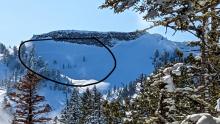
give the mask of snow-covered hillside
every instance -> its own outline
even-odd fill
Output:
[[[185,47],[181,44],[167,40],[167,39],[157,34],[141,33],[143,34],[127,33],[117,33],[115,32],[105,33],[74,31],[57,31],[46,34],[33,36],[33,39],[55,38],[67,38],[82,37],[95,36],[100,38],[104,43],[108,42],[110,48],[114,54],[117,61],[117,65],[116,69],[113,73],[105,82],[101,83],[99,88],[105,89],[108,87],[116,86],[120,86],[123,84],[127,84],[131,81],[135,80],[140,74],[150,74],[153,70],[152,60],[151,58],[155,50],[163,51],[164,50],[172,52],[177,48],[182,49],[188,49],[188,47]],[[97,42],[93,41],[90,43],[92,41],[83,41],[77,40],[71,43],[70,41],[66,42],[51,40],[49,41],[33,42],[32,45],[34,44],[37,55],[42,57],[45,62],[48,63],[50,69],[55,69],[60,70],[61,74],[68,77],[69,79],[74,80],[73,83],[80,84],[76,82],[79,82],[85,84],[93,82],[90,80],[98,80],[102,78],[110,71],[113,66],[113,60],[108,52],[104,47],[97,45]],[[107,41],[102,39],[107,38]],[[177,46],[180,45],[181,47]]]
[[[116,69],[113,73],[108,79],[101,83],[97,85],[97,89],[104,91],[109,89],[115,86],[119,87],[123,85],[123,84],[127,84],[134,80],[141,74],[149,74],[153,72],[152,57],[154,52],[157,48],[161,52],[165,50],[171,52],[172,52],[177,48],[186,50],[190,49],[183,43],[178,43],[170,41],[163,37],[157,34],[141,33],[126,33],[108,32],[104,33],[100,32],[76,31],[57,31],[46,34],[40,35],[36,35],[31,39],[39,39],[50,38],[54,39],[59,38],[64,38],[83,37],[94,36],[99,37],[101,41],[105,44],[111,49],[115,56],[117,61],[117,65]],[[112,69],[113,65],[113,60],[107,50],[102,47],[103,46],[97,44],[97,42],[87,40],[83,41],[78,40],[65,42],[61,41],[54,40],[34,42],[25,44],[28,49],[26,49],[26,53],[31,53],[31,48],[34,48],[36,53],[37,58],[41,58],[48,67],[46,68],[51,71],[54,70],[58,70],[60,77],[64,77],[69,81],[75,84],[86,84],[94,82],[102,78]],[[55,84],[49,81],[45,81],[39,91],[39,94],[45,96],[47,102],[52,106],[53,110],[50,114],[51,117],[55,117],[63,108],[66,102],[66,97],[71,94],[66,92],[68,90],[61,90],[55,86]],[[0,72],[1,76],[0,78],[2,81],[6,79],[13,81],[18,80],[23,73],[15,71],[14,66],[9,65],[7,66],[3,61],[1,56],[0,67]],[[18,62],[18,58],[10,58],[10,63],[14,63]],[[37,71],[40,71],[41,68],[31,67]],[[50,77],[51,78],[57,80],[53,76],[53,72]],[[82,93],[86,88],[80,88]],[[14,54],[11,51],[10,54]],[[3,97],[0,96],[2,100]]]

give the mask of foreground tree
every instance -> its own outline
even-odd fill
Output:
[[[123,122],[123,118],[125,117],[125,113],[124,111],[125,109],[122,103],[119,102],[119,100],[113,101],[110,102],[106,100],[106,101],[103,102],[103,112],[106,118],[106,123],[109,124],[122,124]]]
[[[170,67],[161,70],[160,75],[154,75],[151,86],[156,86],[159,91],[158,106],[154,116],[158,118],[159,123],[166,123],[176,121],[178,121],[188,114],[206,112],[216,116],[216,112],[214,109],[216,105],[216,100],[220,97],[219,93],[220,83],[219,85],[220,77],[220,49],[219,45],[220,35],[220,0],[107,0],[100,8],[112,8],[117,13],[123,12],[132,7],[134,11],[144,14],[143,19],[152,22],[153,25],[147,29],[157,26],[162,26],[175,30],[174,34],[178,31],[191,33],[199,40],[189,43],[193,46],[199,46],[200,48],[201,55],[199,59],[194,59],[192,55],[188,57],[187,62],[178,67],[180,73],[176,73],[175,65],[171,65]],[[180,60],[182,55],[178,52]],[[175,69],[175,70],[170,71],[170,69]]]
[[[80,108],[81,106],[81,101],[78,89],[74,88],[70,99],[68,103],[67,102],[67,106],[64,109],[61,114],[61,117],[59,121],[64,124],[79,124],[80,122],[81,116],[82,116]]]
[[[13,100],[16,104],[16,109],[14,115],[13,124],[23,123],[24,124],[25,124],[46,123],[52,119],[49,118],[44,117],[47,115],[44,115],[52,110],[49,104],[43,104],[44,100],[45,102],[45,97],[37,94],[37,87],[40,80],[41,79],[29,71],[27,74],[28,75],[25,75],[23,79],[15,85],[16,91],[17,92],[11,93],[10,94],[12,102]]]
[[[106,122],[104,114],[102,108],[102,95],[97,89],[95,85],[92,90],[92,111],[86,118],[85,124],[105,124]]]
[[[206,66],[211,66],[213,67],[211,71],[219,72],[220,70],[217,66],[213,66],[213,64],[219,63],[220,59],[219,57],[220,53],[220,48],[218,44],[220,35],[220,7],[219,9],[220,1],[218,0],[106,0],[104,4],[100,8],[112,8],[117,13],[123,12],[128,9],[132,7],[134,11],[144,14],[143,19],[147,21],[153,22],[153,26],[145,29],[148,29],[157,26],[164,26],[172,29],[176,32],[177,31],[188,32],[195,36],[199,41],[192,43],[195,45],[199,45],[201,49],[201,65],[205,68],[209,68]]]
[[[92,98],[93,98],[92,92],[87,88],[85,92],[82,94],[81,99],[82,104],[81,105],[80,110],[82,113],[82,118],[80,119],[80,123],[84,123],[86,122],[86,118],[90,115],[91,115],[91,114],[93,110],[93,105],[92,101],[93,102]]]

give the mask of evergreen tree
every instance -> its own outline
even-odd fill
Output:
[[[78,89],[74,88],[70,99],[68,103],[67,101],[67,104],[64,110],[62,111],[60,121],[61,122],[64,124],[78,124],[80,123],[81,115],[82,117],[80,109],[81,103],[80,97],[79,94]]]
[[[185,61],[187,63],[195,63],[196,62],[195,58],[191,52],[187,57]]]
[[[37,64],[37,59],[36,54],[35,47],[34,44],[31,48],[30,53],[29,51],[28,57],[27,64],[31,69],[36,70],[38,69]]]
[[[10,93],[11,99],[12,101],[16,102],[16,110],[14,114],[14,116],[13,123],[17,124],[18,123],[32,124],[39,123],[45,123],[51,120],[50,118],[45,117],[45,114],[51,111],[52,110],[49,104],[44,104],[41,102],[45,101],[45,97],[37,94],[37,87],[40,80],[40,78],[30,72],[28,72],[28,73],[22,80],[22,81],[16,84],[16,89],[17,91],[13,93]]]
[[[13,56],[18,56],[18,50],[16,46],[14,46],[13,49]]]
[[[161,62],[163,66],[167,65],[170,61],[170,56],[169,52],[164,50],[161,54],[160,59]]]
[[[153,62],[151,63],[154,65],[154,69],[157,70],[160,66],[159,58],[160,54],[158,49],[156,50],[155,50],[152,58]]]
[[[86,59],[84,55],[83,58],[83,62],[86,62]]]
[[[103,104],[103,112],[106,118],[106,123],[109,124],[121,124],[125,121],[122,119],[126,117],[125,114],[125,106],[118,100],[114,100],[116,101],[110,101],[112,102],[106,101],[104,101]]]
[[[6,47],[4,44],[0,43],[0,53],[3,54],[7,48]]]
[[[123,12],[129,8],[133,8],[137,12],[144,13],[143,19],[152,21],[154,25],[151,27],[145,29],[148,29],[157,26],[162,26],[173,29],[175,32],[179,31],[191,33],[193,35],[199,40],[192,44],[200,46],[201,58],[195,62],[197,63],[189,63],[192,68],[186,67],[187,72],[181,72],[181,77],[175,77],[177,82],[174,82],[184,91],[176,93],[172,92],[167,92],[166,85],[167,85],[166,81],[160,81],[156,83],[160,90],[157,114],[161,122],[159,123],[168,123],[169,121],[173,121],[178,120],[177,116],[177,112],[182,114],[182,116],[186,116],[187,110],[184,113],[184,109],[178,109],[180,112],[176,111],[172,112],[171,110],[167,113],[167,107],[176,109],[177,106],[166,105],[168,101],[166,100],[170,100],[169,104],[173,104],[172,101],[178,105],[178,101],[179,96],[185,96],[183,100],[190,100],[191,103],[185,103],[182,107],[186,105],[191,110],[195,108],[195,107],[191,102],[198,103],[197,110],[199,112],[208,112],[212,114],[216,114],[216,112],[213,108],[214,104],[219,96],[216,89],[220,87],[219,81],[220,73],[219,75],[220,67],[219,69],[220,63],[220,49],[219,45],[220,33],[220,25],[219,20],[220,16],[219,11],[220,0],[150,0],[146,1],[134,0],[106,0],[104,4],[100,7],[105,8],[109,7],[114,9],[116,13]],[[166,79],[171,76],[173,80],[173,75],[166,75]],[[157,77],[163,77],[164,73],[160,73],[163,75]],[[191,87],[195,90],[190,91]],[[166,68],[166,71],[172,68]],[[184,77],[190,77],[188,78],[182,78]],[[193,59],[189,60],[192,61]],[[186,91],[184,90],[189,89]]]
[[[3,61],[8,67],[10,60],[9,62],[10,58],[10,54],[8,49],[5,49],[3,52]]]
[[[59,120],[57,116],[53,119],[53,120],[52,124],[59,124]]]
[[[177,62],[183,62],[183,51],[182,53],[179,49],[175,49],[175,51],[174,52],[178,59]]]
[[[102,108],[102,96],[101,94],[97,89],[95,85],[92,90],[92,109],[91,113],[87,116],[85,123],[86,124],[104,124],[106,123]]]
[[[80,123],[84,123],[86,122],[86,118],[88,118],[91,114],[93,111],[93,99],[92,101],[93,97],[92,92],[87,88],[85,92],[84,91],[81,97],[81,101],[82,103],[80,108],[82,113],[82,118],[80,119]]]

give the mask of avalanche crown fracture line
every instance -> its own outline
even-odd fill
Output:
[[[53,82],[59,84],[67,86],[78,87],[84,87],[97,84],[102,82],[108,78],[114,71],[116,67],[117,64],[115,56],[111,50],[101,41],[96,37],[86,37],[84,38],[59,38],[53,39],[55,38],[41,39],[36,39],[28,40],[23,42],[19,45],[18,56],[19,60],[23,66],[33,73],[39,76],[40,76],[40,77]],[[111,55],[114,61],[114,65],[110,72],[104,77],[100,80],[96,82],[82,85],[81,83],[81,85],[69,84],[60,82],[49,78],[41,74],[36,72],[27,66],[23,60],[21,58],[21,49],[24,44],[30,42],[31,42],[49,41],[50,40],[61,41],[65,42],[65,40],[85,40],[85,39],[89,40],[89,39],[93,40],[92,39],[96,41],[102,45]]]

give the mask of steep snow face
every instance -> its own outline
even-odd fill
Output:
[[[42,57],[45,62],[48,63],[50,69],[55,69],[60,70],[61,74],[67,77],[71,80],[73,80],[73,83],[77,84],[77,82],[85,84],[87,83],[85,80],[88,80],[88,84],[91,83],[91,80],[98,80],[102,78],[110,71],[113,66],[113,60],[107,50],[100,46],[88,44],[85,42],[83,45],[81,40],[79,45],[77,42],[72,43],[68,42],[56,41],[51,40],[49,41],[35,42],[31,43],[34,44],[37,55]],[[113,44],[110,48],[114,54],[116,58],[117,62],[117,66],[115,70],[111,76],[105,81],[105,84],[108,83],[110,87],[115,86],[121,86],[122,84],[126,84],[135,79],[141,74],[148,74],[153,71],[153,67],[151,58],[154,52],[157,48],[160,51],[166,50],[171,52],[178,47],[175,42],[170,41],[157,34],[154,35],[146,33],[135,38],[131,40],[119,40],[116,38],[111,39],[111,44]],[[51,36],[56,37],[58,33],[61,38],[63,32],[65,32],[65,37],[68,36],[68,32],[72,33],[74,33],[69,31],[67,32],[62,31],[54,34],[49,33],[48,35],[44,34],[41,38],[40,35],[34,38],[40,39],[47,36]],[[106,87],[108,85],[101,85]],[[122,38],[126,39],[125,37]],[[82,32],[79,33],[82,34]]]

